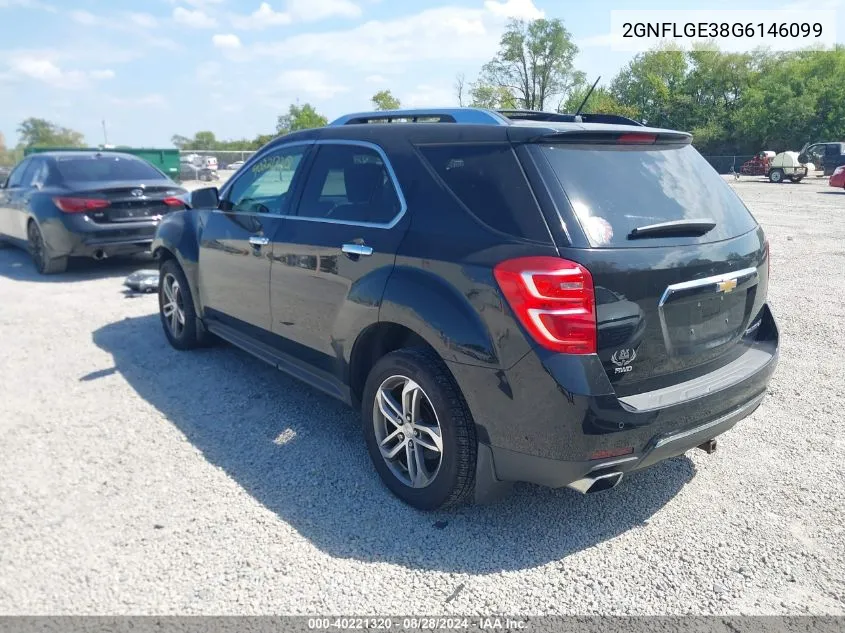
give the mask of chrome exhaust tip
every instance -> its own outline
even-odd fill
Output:
[[[567,487],[571,488],[583,494],[591,494],[611,489],[617,486],[623,478],[623,472],[607,472],[594,475],[589,475],[583,478],[570,483]]]

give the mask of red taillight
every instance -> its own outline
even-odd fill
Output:
[[[162,201],[166,206],[174,208],[181,208],[185,206],[185,202],[181,199],[177,197],[165,197]]]
[[[623,447],[625,448],[605,449],[596,451],[591,454],[589,459],[592,460],[604,459],[622,456],[630,454],[634,452],[634,447]]]
[[[619,135],[615,141],[619,144],[653,144],[656,142],[657,136],[653,134],[631,133]]]
[[[494,267],[494,275],[507,301],[519,320],[535,340],[545,348],[557,352],[573,354],[590,354],[596,352],[596,326],[595,301],[592,277],[588,270],[575,262],[553,257],[526,257],[504,261]]]
[[[53,201],[60,210],[66,213],[82,213],[99,210],[110,206],[109,200],[97,198],[65,197],[54,197]]]

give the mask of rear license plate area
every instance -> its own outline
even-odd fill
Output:
[[[711,347],[725,343],[740,335],[743,329],[746,315],[747,293],[718,294],[675,302],[663,306],[666,329],[665,333],[668,338],[669,347],[678,351],[691,348]]]

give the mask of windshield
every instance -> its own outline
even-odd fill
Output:
[[[756,222],[735,193],[692,146],[639,146],[542,144],[540,149],[558,178],[580,223],[592,246],[599,247],[645,247],[661,245],[668,239],[678,240],[676,236],[667,237],[659,235],[633,240],[627,239],[633,229],[674,220],[708,219],[716,222],[715,228],[701,237],[682,238],[689,243],[711,242],[735,237],[755,228]]]
[[[73,182],[119,181],[134,180],[167,180],[167,177],[144,160],[128,157],[104,154],[91,156],[69,156],[56,158],[57,168],[64,181]]]

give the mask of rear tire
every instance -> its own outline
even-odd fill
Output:
[[[362,414],[364,435],[373,464],[385,485],[404,502],[421,510],[433,510],[461,504],[470,498],[475,489],[475,473],[478,448],[475,429],[470,412],[458,387],[445,364],[433,351],[421,347],[391,352],[380,359],[369,374],[362,399]]]
[[[30,221],[27,228],[28,246],[28,250],[33,261],[34,266],[39,273],[44,275],[61,273],[66,271],[68,263],[68,257],[51,258],[47,245],[43,239],[40,229],[35,221]]]
[[[784,174],[783,170],[778,168],[779,169],[774,169],[769,172],[769,180],[773,183],[782,183],[784,179]]]
[[[802,176],[791,176],[790,179],[792,183],[796,183],[794,184],[800,183],[803,178]]]
[[[169,342],[175,349],[182,351],[198,348],[203,344],[202,336],[198,328],[198,321],[189,284],[181,268],[176,260],[170,259],[162,264],[160,271],[160,281],[158,291],[161,321],[166,336]]]

